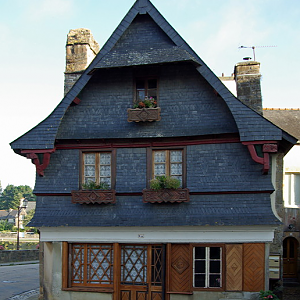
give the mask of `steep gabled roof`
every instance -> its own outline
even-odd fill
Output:
[[[289,109],[271,108],[264,108],[263,113],[264,117],[271,121],[273,123],[281,128],[298,139],[299,141],[300,139],[300,108]]]
[[[279,140],[283,139],[283,134],[281,130],[242,103],[234,96],[229,91],[218,78],[164,18],[153,5],[149,0],[137,0],[89,66],[55,109],[47,118],[31,130],[11,143],[11,147],[17,152],[21,149],[53,149],[57,132],[61,121],[65,113],[72,102],[88,82],[92,75],[93,69],[108,67],[108,61],[111,67],[115,67],[141,64],[137,56],[133,57],[131,63],[127,61],[132,55],[132,53],[124,53],[119,60],[115,60],[116,52],[112,51],[113,48],[134,20],[139,14],[143,15],[147,13],[174,44],[170,49],[161,51],[168,51],[169,58],[163,57],[159,49],[145,53],[139,53],[146,55],[142,60],[142,64],[162,63],[176,61],[191,61],[198,65],[197,70],[223,99],[229,108],[233,116],[238,127],[241,141],[270,140]]]

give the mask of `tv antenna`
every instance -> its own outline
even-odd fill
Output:
[[[251,48],[253,50],[253,54],[254,62],[256,60],[255,57],[255,49],[258,48],[274,47],[278,47],[276,46],[250,46],[252,47],[246,46],[240,46],[239,49],[244,48]]]

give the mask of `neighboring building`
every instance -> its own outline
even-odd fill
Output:
[[[283,230],[283,276],[286,278],[296,278],[300,279],[300,142],[300,109],[283,109],[265,108],[263,111],[264,116],[278,126],[282,128],[287,132],[294,136],[298,139],[298,143],[294,146],[284,158],[284,169],[283,180],[284,178],[283,192],[284,208],[283,221],[284,225]]]
[[[274,231],[280,223],[275,208],[277,202],[274,191],[277,157],[282,157],[297,140],[236,98],[167,22],[149,0],[137,0],[115,31],[88,67],[71,88],[66,74],[67,93],[59,105],[45,120],[10,144],[15,152],[28,158],[36,165],[37,175],[34,192],[37,196],[36,212],[31,225],[39,228],[41,244],[44,248],[41,272],[43,299],[152,299],[249,299],[252,295],[269,288],[269,263],[270,245],[274,237]],[[157,191],[150,190],[150,179],[160,175],[170,175],[179,179],[182,188]],[[82,187],[91,180],[106,185],[106,190],[87,190]],[[156,102],[158,107],[131,109],[133,104]]]

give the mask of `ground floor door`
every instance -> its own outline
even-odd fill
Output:
[[[296,239],[292,237],[287,237],[283,242],[283,276],[286,278],[290,278],[297,277],[297,258],[298,254],[297,253],[298,243]]]
[[[164,300],[164,288],[163,290],[164,282],[164,246],[162,245],[121,245],[120,254],[120,283],[119,290],[120,300]]]

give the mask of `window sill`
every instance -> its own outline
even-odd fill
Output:
[[[146,122],[146,121],[150,122],[154,121],[158,121],[161,119],[160,115],[160,111],[161,111],[160,107],[155,107],[157,108],[145,108],[127,109],[128,115],[128,122]]]
[[[80,190],[78,191],[73,191],[71,192],[72,196],[72,203],[87,204],[96,204],[94,203],[103,204],[107,204],[112,203],[113,205],[116,201],[115,192],[115,190]]]
[[[146,203],[165,203],[169,202],[170,203],[174,203],[189,202],[189,189],[185,188],[183,189],[165,189],[157,191],[149,189],[144,189],[143,192],[143,202]]]
[[[85,287],[81,286],[83,287],[74,287],[62,288],[63,291],[68,291],[85,292],[89,292],[106,293],[112,293],[114,292],[113,288],[97,287]]]

